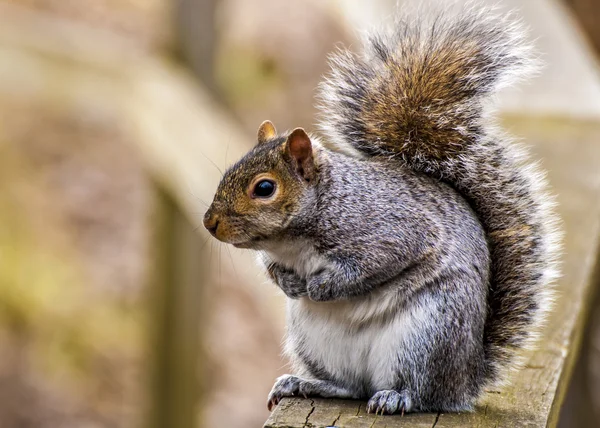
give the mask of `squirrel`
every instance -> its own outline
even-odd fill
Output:
[[[296,373],[278,378],[267,400],[270,411],[285,396],[317,396],[368,400],[367,411],[378,413],[471,411],[487,387],[504,384],[512,368],[518,368],[551,307],[554,281],[559,274],[560,231],[545,177],[523,148],[498,129],[491,115],[490,100],[497,90],[528,74],[536,65],[521,22],[487,9],[470,7],[455,15],[446,11],[427,17],[400,16],[392,32],[369,34],[362,56],[341,48],[330,57],[331,71],[320,87],[319,103],[322,137],[307,134],[301,127],[278,135],[272,122],[266,121],[258,129],[257,144],[224,174],[203,223],[215,238],[241,248],[256,250],[269,275],[287,296],[287,335],[285,348]]]

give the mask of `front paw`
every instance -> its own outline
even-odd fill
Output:
[[[293,375],[281,375],[276,381],[267,399],[267,407],[270,412],[274,406],[278,405],[281,399],[285,397],[290,397],[302,395],[306,398],[306,394],[301,391],[301,386],[305,381]]]
[[[307,292],[310,299],[317,302],[336,300],[335,287],[335,280],[331,272],[324,271],[311,277],[307,281]]]
[[[307,295],[307,284],[305,279],[300,277],[292,271],[276,266],[272,266],[269,270],[269,272],[276,283],[288,297],[296,299]]]

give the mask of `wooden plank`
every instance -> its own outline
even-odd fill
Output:
[[[511,385],[502,391],[488,391],[474,413],[462,414],[373,416],[364,414],[364,403],[359,402],[316,399],[284,399],[265,424],[266,428],[325,427],[437,427],[551,427],[556,425],[560,409],[579,348],[584,324],[588,315],[592,286],[594,282],[600,237],[600,124],[553,119],[535,119],[507,118],[506,123],[515,135],[525,136],[527,143],[532,144],[536,156],[541,158],[554,190],[558,195],[559,211],[566,231],[563,276],[559,283],[556,306],[541,339],[539,349],[530,355],[526,367],[513,377]]]
[[[377,428],[407,426],[418,428],[431,428],[438,419],[438,414],[407,414],[401,417],[376,415],[366,413],[364,402],[347,400],[307,399],[293,398],[283,400],[273,413],[264,426],[266,428],[329,427],[357,428],[362,427]]]

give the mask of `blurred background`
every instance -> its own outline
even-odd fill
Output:
[[[314,130],[313,96],[321,75],[326,71],[326,55],[340,43],[355,47],[361,32],[393,15],[396,1],[313,0],[0,0],[0,427],[128,427],[147,426],[260,427],[268,415],[265,400],[275,378],[286,370],[286,361],[279,355],[284,331],[284,298],[254,265],[252,254],[224,246],[207,236],[200,222],[223,170],[253,145],[258,124],[268,118],[281,130],[299,126]],[[502,114],[573,118],[587,122],[600,120],[600,77],[596,55],[600,52],[600,0],[507,0],[498,2],[500,8],[516,9],[530,27],[546,69],[530,84],[506,91],[498,99]],[[600,329],[592,321],[574,382],[585,382],[586,409],[600,417],[600,339]]]

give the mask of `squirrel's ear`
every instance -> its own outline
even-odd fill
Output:
[[[263,143],[275,137],[276,137],[276,130],[272,122],[265,120],[260,126],[257,134],[258,140],[258,144]]]
[[[297,172],[305,181],[310,182],[315,178],[315,166],[312,151],[312,144],[310,138],[302,128],[295,128],[286,140],[286,150]]]

